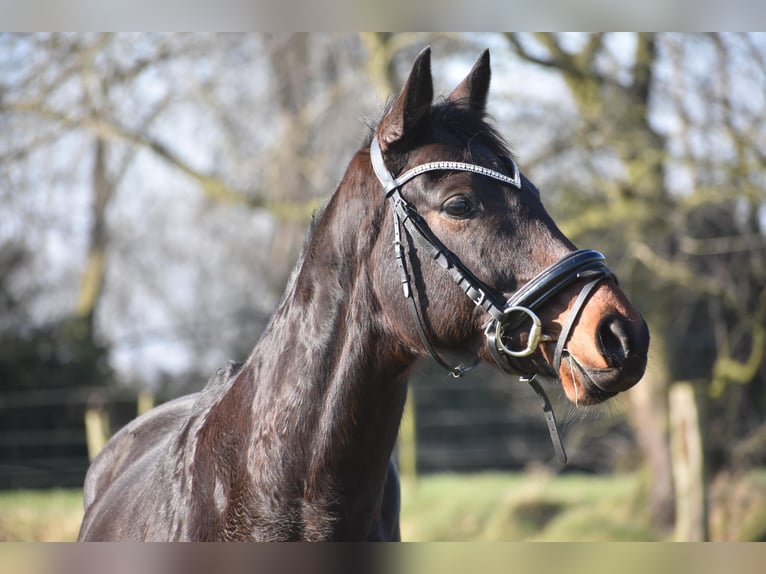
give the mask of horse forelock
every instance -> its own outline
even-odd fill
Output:
[[[430,121],[438,139],[439,131],[443,130],[464,143],[464,160],[469,162],[475,158],[473,150],[478,146],[486,148],[494,155],[500,157],[507,156],[514,157],[511,147],[492,124],[490,116],[465,107],[449,99],[442,99],[432,107]]]

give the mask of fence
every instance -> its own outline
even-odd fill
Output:
[[[488,368],[481,368],[462,379],[451,378],[438,371],[427,373],[413,381],[411,394],[415,403],[415,431],[417,438],[417,472],[504,470],[523,469],[531,465],[548,466],[553,470],[561,470],[555,456],[542,411],[540,399],[529,386]],[[618,408],[610,407],[588,411],[576,409],[564,399],[562,392],[554,386],[548,386],[569,458],[567,469],[594,472],[606,471],[622,465],[635,449],[631,433]]]
[[[456,380],[437,370],[424,370],[413,379],[398,452],[402,463],[410,472],[427,473],[448,471],[517,470],[532,465],[549,465],[558,470],[538,398],[529,386],[486,369]],[[129,389],[110,389],[89,386],[72,389],[44,389],[0,394],[0,432],[0,488],[81,487],[89,460],[106,437],[152,404],[151,398]],[[570,460],[567,468],[594,472],[608,470],[619,464],[621,457],[628,459],[634,447],[631,434],[613,406],[589,417],[556,399],[556,389],[551,390]],[[91,438],[86,431],[85,417],[90,417]],[[12,427],[6,423],[10,420],[17,421]]]
[[[114,429],[122,425],[136,415],[136,392],[128,389],[108,389],[97,386],[85,386],[76,388],[44,388],[0,393],[0,489],[24,488],[81,487],[89,462],[88,443],[85,423],[86,413],[90,409],[107,414]]]

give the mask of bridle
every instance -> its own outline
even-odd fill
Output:
[[[451,161],[440,161],[424,163],[408,170],[396,177],[386,167],[377,137],[370,144],[370,156],[374,171],[383,188],[392,208],[394,223],[394,249],[404,293],[420,337],[431,356],[454,377],[460,377],[474,366],[450,366],[433,347],[426,333],[413,294],[413,289],[408,271],[402,231],[420,248],[424,249],[436,263],[448,272],[454,281],[475,304],[483,309],[490,317],[484,327],[484,331],[489,351],[497,365],[505,372],[521,376],[521,380],[530,384],[543,401],[543,408],[554,447],[562,463],[566,463],[566,454],[561,443],[551,404],[538,380],[541,376],[523,365],[523,359],[535,353],[542,341],[552,342],[553,338],[542,333],[542,325],[536,311],[561,290],[576,281],[586,280],[558,337],[552,366],[557,377],[562,358],[567,351],[566,344],[575,322],[591,293],[602,280],[613,276],[602,253],[592,250],[578,250],[571,252],[535,276],[506,300],[479,279],[439,240],[413,205],[401,195],[401,186],[421,174],[433,171],[465,171],[485,176],[521,190],[521,173],[511,157],[502,158],[511,172],[511,176],[476,164]],[[512,335],[527,321],[531,321],[525,348],[514,348]]]

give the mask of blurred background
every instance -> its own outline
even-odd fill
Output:
[[[528,386],[486,368],[457,382],[425,360],[415,374],[397,451],[404,487],[403,536],[413,540],[766,540],[766,34],[387,34],[82,34],[0,35],[0,540],[72,539],[80,526],[82,481],[90,459],[110,434],[151,405],[200,389],[216,369],[248,355],[282,293],[314,209],[327,199],[388,98],[397,93],[417,52],[431,44],[436,93],[447,93],[463,78],[483,49],[491,48],[493,80],[488,107],[500,132],[512,143],[523,171],[541,189],[544,202],[564,232],[580,246],[601,250],[653,331],[649,373],[638,386],[602,407],[574,410],[560,395],[554,400],[570,462],[563,468],[556,462],[537,397]]]

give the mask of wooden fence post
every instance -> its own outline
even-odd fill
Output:
[[[673,477],[675,490],[676,519],[674,536],[677,541],[686,541],[695,542],[708,540],[708,509],[705,455],[705,447],[703,438],[704,410],[701,405],[702,395],[691,382],[678,382],[671,385],[669,392],[670,433]]]
[[[110,431],[109,416],[104,404],[103,398],[99,396],[94,396],[89,399],[84,418],[86,434],[86,440],[89,460],[93,460],[97,454],[101,451],[111,435]]]
[[[417,478],[417,442],[415,420],[415,403],[414,394],[411,385],[407,393],[407,399],[405,404],[404,411],[399,430],[398,447],[398,468],[400,476],[403,482],[413,487],[416,486]]]
[[[140,416],[145,413],[152,409],[155,405],[155,398],[153,393],[147,390],[143,390],[138,393],[137,402],[137,415]]]

